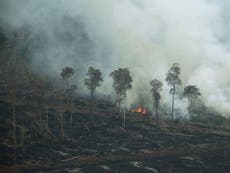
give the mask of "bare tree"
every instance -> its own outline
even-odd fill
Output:
[[[158,123],[159,119],[159,115],[158,112],[159,106],[159,102],[161,98],[160,93],[161,90],[163,85],[162,82],[157,79],[155,79],[151,81],[150,84],[152,88],[151,89],[152,94],[153,98],[154,104],[153,103],[155,110],[155,115]]]
[[[116,95],[116,104],[118,107],[120,111],[121,109],[121,105],[123,102],[124,108],[124,130],[125,128],[125,119],[126,117],[125,108],[126,94],[127,90],[132,88],[132,77],[130,75],[129,69],[127,68],[119,68],[118,70],[114,70],[111,74],[110,72],[110,77],[114,78],[113,79],[113,88],[115,89]]]
[[[180,73],[181,69],[180,68],[180,64],[178,63],[174,63],[169,70],[166,76],[166,79],[165,79],[168,84],[171,88],[170,89],[170,93],[172,96],[172,109],[171,114],[172,124],[173,126],[174,116],[174,99],[177,87],[180,85],[181,85]]]
[[[73,103],[72,105],[73,101],[73,97],[74,93],[77,88],[77,86],[75,85],[71,85],[69,89],[68,90],[68,95],[70,96],[69,100],[70,98],[70,119],[71,128],[72,130],[73,119],[73,115],[72,117],[73,112],[72,107]]]
[[[94,67],[90,67],[88,68],[88,72],[87,74],[89,78],[84,79],[84,83],[90,91],[91,98],[92,100],[96,89],[96,88],[100,86],[101,84],[102,81],[103,83],[102,75],[101,71],[98,69],[92,68]]]

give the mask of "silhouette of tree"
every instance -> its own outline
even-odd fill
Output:
[[[68,92],[69,97],[70,101],[70,120],[71,128],[72,130],[73,118],[73,114],[72,116],[73,112],[73,97],[74,93],[77,89],[77,86],[75,85],[70,85],[70,87],[67,92]]]
[[[118,70],[114,70],[111,74],[110,72],[110,77],[114,78],[113,79],[113,88],[115,89],[116,97],[116,102],[115,100],[116,105],[119,109],[121,112],[121,105],[123,102],[124,106],[124,130],[125,128],[125,119],[126,117],[125,108],[126,94],[127,90],[132,88],[132,77],[130,75],[129,69],[127,68],[119,68]]]
[[[178,63],[174,63],[169,70],[166,76],[166,79],[165,79],[168,84],[171,88],[170,89],[170,93],[172,96],[172,109],[171,114],[172,124],[173,126],[174,116],[174,99],[177,87],[180,85],[181,85],[180,73],[181,69],[180,68],[180,64]]]
[[[153,104],[155,108],[155,115],[158,123],[159,119],[158,111],[159,107],[159,102],[161,98],[160,93],[159,93],[161,90],[163,85],[162,82],[157,79],[155,79],[151,81],[150,84],[152,88],[151,89],[152,94],[154,102]]]
[[[193,99],[198,98],[200,95],[201,97],[201,94],[199,88],[198,88],[194,85],[189,85],[184,88],[183,96],[187,98],[188,98],[189,102],[190,107],[192,104]]]
[[[73,68],[69,67],[66,67],[62,69],[61,76],[63,79],[64,80],[66,81],[66,88],[67,100],[67,104],[69,108],[70,106],[70,115],[71,119],[70,117],[71,129],[72,127],[72,99],[71,95],[72,96],[74,91],[76,88],[76,86],[75,85],[70,87],[69,80],[74,74],[75,73]],[[61,119],[63,120],[63,115],[62,113]]]
[[[127,68],[119,68],[118,70],[114,70],[111,74],[110,72],[110,77],[112,77],[114,81],[113,82],[113,88],[115,89],[116,97],[116,104],[120,110],[121,104],[121,103],[125,101],[126,99],[126,94],[127,90],[132,88],[132,77],[130,75],[129,69]]]
[[[73,68],[69,67],[66,67],[62,69],[61,76],[63,79],[64,81],[65,79],[66,83],[67,89],[69,89],[69,79],[73,76],[74,72]]]
[[[91,99],[93,99],[96,88],[100,86],[101,84],[102,81],[103,83],[102,75],[101,71],[98,69],[92,68],[94,67],[90,67],[88,68],[88,72],[87,74],[89,78],[84,79],[84,83],[90,91]]]

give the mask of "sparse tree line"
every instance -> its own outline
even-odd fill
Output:
[[[120,68],[113,71],[109,75],[113,80],[112,88],[113,86],[115,93],[115,105],[118,111],[122,112],[124,116],[124,121],[123,126],[125,130],[126,106],[126,99],[128,90],[132,89],[132,84],[133,80],[128,68]],[[181,69],[179,63],[174,63],[167,72],[165,80],[170,88],[169,93],[171,96],[171,118],[172,126],[174,121],[175,101],[175,96],[178,92],[178,89],[182,82],[180,78]],[[91,99],[93,100],[95,92],[96,92],[96,88],[100,86],[103,81],[102,74],[100,70],[93,67],[89,67],[86,74],[88,77],[84,79],[84,83],[90,92]],[[160,93],[164,84],[158,79],[154,79],[149,82],[151,88],[150,93],[151,91],[153,102],[153,110],[156,121],[158,123],[160,119],[159,109],[160,105],[161,95]],[[70,88],[69,79],[74,75],[74,69],[70,67],[64,67],[61,73],[62,78],[66,81],[66,88],[68,100],[70,100],[70,107],[72,107],[72,103],[70,97],[76,89],[77,87],[74,85],[73,89],[69,93]],[[183,98],[184,97],[188,99],[189,106],[192,106],[193,100],[197,98],[201,95],[200,91],[198,87],[194,85],[189,85],[184,88],[183,94]],[[70,109],[71,118],[72,116],[72,109]],[[71,119],[71,128],[72,126],[72,117]]]

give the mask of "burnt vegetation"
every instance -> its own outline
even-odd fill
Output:
[[[171,116],[167,114],[160,104],[163,83],[158,78],[149,82],[151,87],[149,91],[153,99],[152,108],[148,116],[129,111],[126,102],[127,92],[132,89],[133,78],[128,68],[120,68],[111,72],[110,76],[113,80],[112,86],[116,97],[114,102],[104,97],[95,97],[95,91],[103,82],[102,71],[90,66],[83,82],[90,92],[90,99],[81,95],[80,89],[73,79],[78,77],[77,69],[64,66],[58,77],[38,75],[32,72],[29,66],[30,49],[27,43],[30,34],[25,31],[19,31],[12,33],[6,33],[0,30],[0,141],[0,172],[131,172],[157,172],[162,173],[181,172],[203,172],[212,173],[221,172],[226,173],[230,171],[230,119],[222,116],[212,108],[207,108],[200,98],[201,93],[198,87],[194,85],[185,86],[183,94],[178,91],[182,83],[180,76],[180,67],[178,63],[173,64],[166,75],[166,81],[171,88],[172,102]],[[175,119],[174,100],[176,95],[188,98],[189,119]]]

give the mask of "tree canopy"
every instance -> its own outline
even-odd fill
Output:
[[[199,88],[198,88],[194,85],[189,85],[184,88],[183,96],[188,98],[189,100],[190,98],[190,105],[192,103],[192,99],[195,98],[199,98],[197,97],[201,96],[201,94]]]
[[[98,69],[92,68],[94,67],[89,67],[88,69],[87,76],[88,74],[88,78],[84,79],[84,83],[91,92],[91,97],[93,97],[95,91],[97,87],[98,87],[102,84],[100,83],[103,82],[102,74],[100,70]]]
[[[116,102],[120,105],[122,101],[125,101],[126,97],[126,92],[127,90],[132,88],[132,81],[133,81],[128,68],[119,68],[118,70],[114,70],[111,74],[110,72],[110,77],[114,78],[113,79],[113,88],[115,89],[116,95]]]
[[[163,85],[162,82],[157,79],[155,79],[151,81],[150,80],[150,84],[152,88],[151,89],[152,93],[159,92],[161,90]]]
[[[174,63],[169,70],[166,76],[166,79],[165,79],[169,86],[172,86],[174,89],[177,85],[181,85],[181,80],[179,76],[180,76],[180,70],[181,72],[180,65],[179,63]],[[174,92],[176,91],[172,91],[171,89],[170,93]]]
[[[66,67],[62,69],[61,76],[64,80],[69,79],[74,73],[74,72],[73,68],[69,67]]]
[[[74,69],[70,67],[66,67],[62,69],[61,76],[63,79],[64,80],[66,80],[67,84],[67,89],[69,89],[69,81],[70,77],[72,77],[74,73]]]

